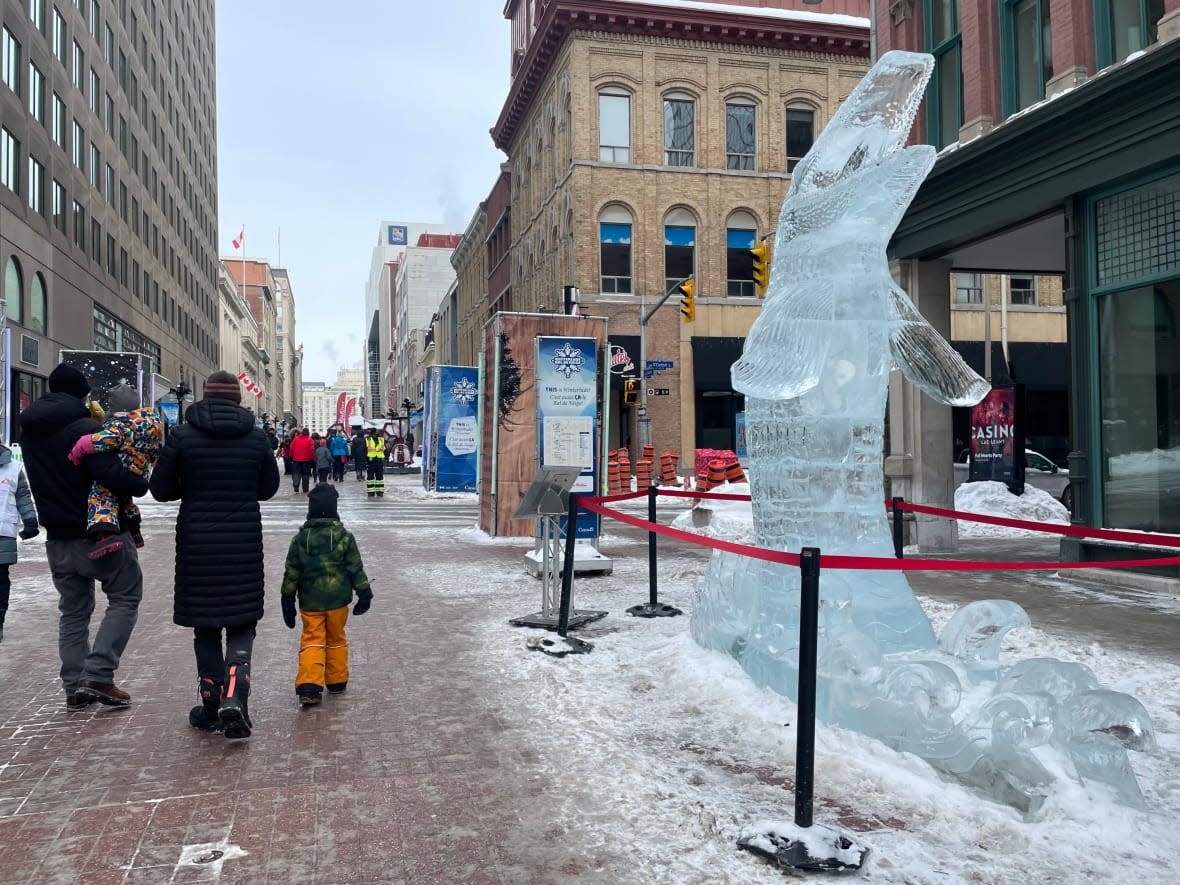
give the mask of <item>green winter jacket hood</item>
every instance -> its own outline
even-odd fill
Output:
[[[285,595],[296,594],[301,610],[310,611],[328,611],[350,605],[354,596],[363,597],[372,595],[369,583],[354,536],[336,518],[318,518],[307,520],[292,541],[288,553],[281,593]]]

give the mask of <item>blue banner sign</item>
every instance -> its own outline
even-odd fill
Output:
[[[538,449],[538,464],[546,466],[578,466],[582,471],[571,490],[576,493],[594,493],[597,487],[596,466],[597,370],[597,341],[589,338],[539,336],[536,340]],[[595,538],[599,533],[596,514],[580,513],[575,535],[579,539]]]

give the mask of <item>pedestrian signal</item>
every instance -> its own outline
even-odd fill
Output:
[[[638,394],[638,380],[634,378],[623,378],[623,403],[626,405],[632,405],[637,402]]]
[[[681,296],[681,312],[686,322],[692,322],[695,318],[695,279],[691,277],[681,283],[676,290]]]
[[[772,254],[771,247],[764,242],[760,242],[750,249],[753,258],[753,281],[755,285],[755,294],[760,298],[764,297],[768,287]]]

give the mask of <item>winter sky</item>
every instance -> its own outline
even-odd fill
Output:
[[[296,336],[304,347],[304,381],[333,381],[337,366],[360,365],[364,330],[363,293],[379,225],[383,219],[441,223],[460,233],[491,188],[503,157],[489,137],[508,87],[509,30],[499,2],[440,0],[425,4],[367,0],[325,5],[302,0],[253,0],[217,4],[219,247],[222,258],[242,256],[230,244],[245,225],[247,254],[288,268],[296,300]]]

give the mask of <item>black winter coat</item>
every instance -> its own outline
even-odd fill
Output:
[[[256,428],[253,414],[227,399],[204,399],[186,411],[186,422],[171,431],[150,480],[151,493],[159,501],[181,500],[176,532],[174,623],[189,627],[227,627],[247,625],[262,618],[264,606],[264,556],[259,501],[271,498],[280,486],[278,468],[264,431]]]
[[[20,420],[22,430],[21,445],[23,461],[40,520],[49,540],[79,539],[86,536],[88,498],[93,481],[98,481],[119,497],[141,496],[149,490],[147,481],[123,468],[116,453],[98,453],[87,456],[80,467],[75,467],[68,459],[68,454],[79,437],[97,432],[101,426],[90,417],[89,411],[81,399],[65,393],[50,393],[40,398],[21,413]]]
[[[363,460],[367,458],[367,450],[364,434],[357,434],[352,437],[350,448],[353,460]]]

